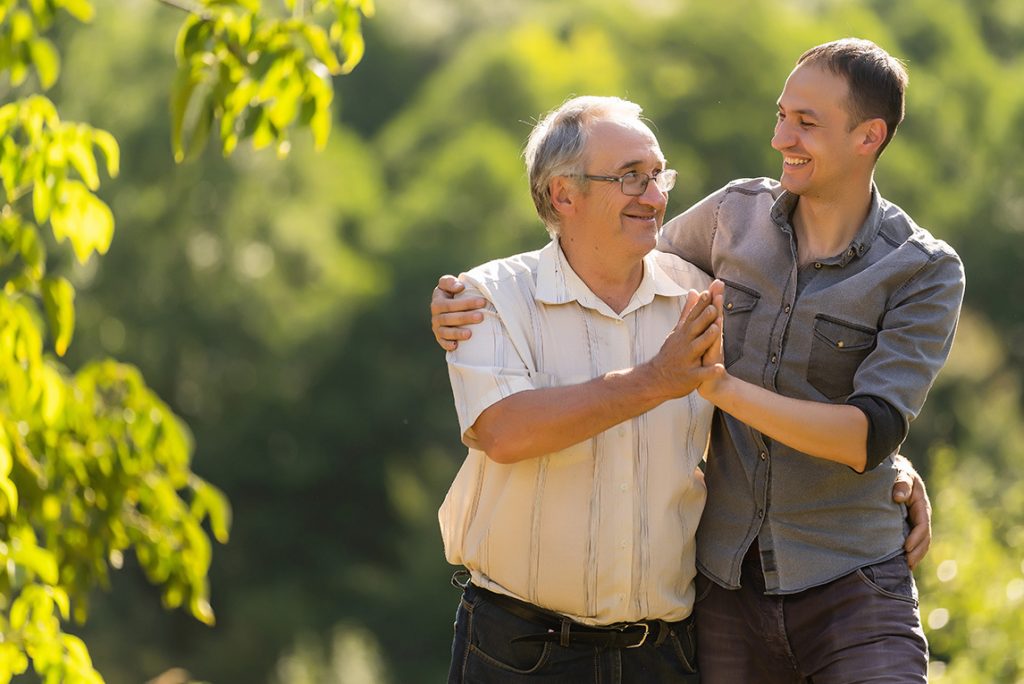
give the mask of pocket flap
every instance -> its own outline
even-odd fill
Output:
[[[751,290],[730,282],[725,282],[724,299],[724,306],[726,315],[748,311],[754,308],[759,299],[759,294]]]
[[[815,335],[827,342],[837,350],[860,350],[874,346],[876,331],[822,315],[818,315],[815,320],[814,327]]]

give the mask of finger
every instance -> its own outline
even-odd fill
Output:
[[[719,327],[713,322],[699,335],[693,339],[691,346],[692,358],[699,358],[704,356],[715,344],[719,337]]]
[[[723,374],[724,368],[720,365],[713,365],[711,366],[700,366],[693,369],[692,373],[697,385],[716,380]]]
[[[911,474],[904,470],[898,470],[896,479],[894,483],[892,496],[894,501],[898,503],[905,503],[909,501],[913,487],[913,482]]]
[[[676,327],[679,328],[683,325],[699,301],[699,293],[692,289],[687,292],[685,302],[678,321]]]
[[[437,289],[441,290],[451,295],[461,292],[464,289],[464,285],[457,277],[447,274],[440,277],[438,281]]]
[[[433,316],[446,313],[467,311],[471,311],[482,308],[486,304],[486,300],[480,297],[469,297],[457,299],[439,298],[435,296],[431,301],[431,312]]]
[[[931,532],[927,525],[922,525],[912,529],[905,542],[904,547],[906,554],[908,565],[911,569],[915,568],[925,556],[930,546]]]
[[[706,331],[709,327],[717,321],[718,317],[718,309],[709,304],[702,308],[698,306],[688,315],[683,327],[683,332],[691,338],[695,338]]]
[[[435,334],[439,342],[446,341],[456,341],[469,339],[471,336],[471,331],[461,327],[440,326]]]
[[[457,327],[471,325],[481,322],[483,319],[483,314],[479,311],[476,310],[472,311],[459,311],[447,313],[440,313],[432,318],[432,323],[435,319],[438,327]]]

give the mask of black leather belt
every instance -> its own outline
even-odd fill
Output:
[[[515,637],[512,642],[556,642],[563,646],[584,645],[607,648],[637,648],[644,645],[653,632],[655,645],[660,645],[668,635],[669,625],[662,620],[621,623],[605,626],[592,626],[579,624],[561,615],[505,595],[495,593],[471,584],[466,591],[477,595],[507,612],[529,622],[549,628],[546,632]]]

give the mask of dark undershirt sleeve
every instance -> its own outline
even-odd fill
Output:
[[[857,395],[849,398],[846,403],[854,406],[865,412],[868,422],[865,472],[877,467],[885,458],[895,452],[906,436],[908,427],[902,416],[893,405],[885,400],[873,395]]]

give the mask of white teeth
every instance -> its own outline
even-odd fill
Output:
[[[797,165],[795,166],[803,165],[809,162],[809,159],[801,159],[797,158],[785,157],[784,162],[789,165]]]

